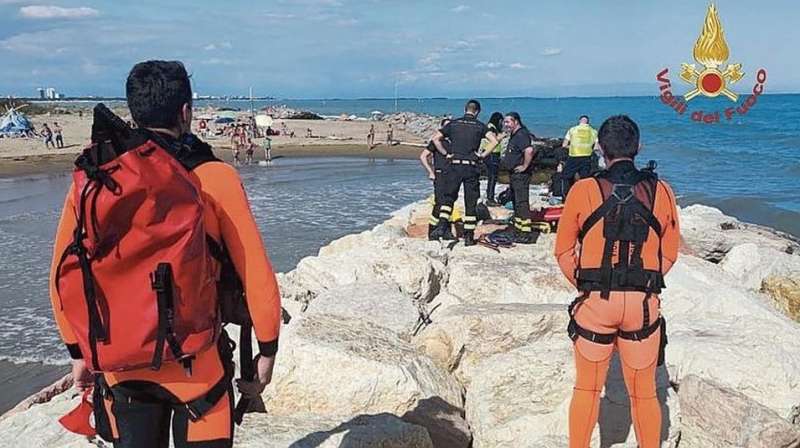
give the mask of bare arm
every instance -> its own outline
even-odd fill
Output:
[[[420,153],[419,159],[422,165],[428,173],[429,178],[433,179],[435,177],[435,173],[430,163],[431,156],[433,155],[431,153],[427,148]]]
[[[514,169],[515,172],[523,172],[527,170],[531,163],[533,158],[534,153],[534,149],[530,146],[524,149],[524,157],[523,164],[519,166]]]
[[[437,131],[431,139],[438,152],[444,156],[448,156],[448,153],[443,144],[442,141],[445,137],[441,131]]]

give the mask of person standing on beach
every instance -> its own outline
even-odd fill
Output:
[[[664,286],[664,277],[677,260],[680,237],[678,214],[674,195],[669,185],[657,177],[652,168],[638,170],[634,160],[640,148],[639,127],[629,117],[620,115],[607,119],[599,129],[599,140],[608,168],[593,178],[577,181],[567,198],[559,223],[554,252],[561,270],[567,279],[582,294],[569,305],[570,321],[567,332],[574,344],[576,380],[569,412],[569,448],[589,448],[593,430],[597,424],[602,393],[614,349],[618,350],[624,380],[630,399],[632,422],[640,448],[660,447],[662,418],[656,387],[656,368],[663,364],[664,349],[667,342],[665,321],[661,315],[659,294]]]
[[[534,244],[538,236],[533,234],[529,198],[530,184],[533,167],[534,150],[530,133],[523,124],[518,113],[509,111],[504,120],[504,130],[509,133],[510,137],[507,148],[501,160],[500,167],[510,172],[514,209],[514,242],[521,244]]]
[[[55,136],[55,143],[57,147],[57,148],[62,149],[64,146],[62,131],[62,127],[56,122],[54,122],[54,125],[52,130]]]
[[[486,205],[491,206],[496,206],[500,205],[495,201],[495,192],[499,171],[499,166],[501,154],[504,148],[503,143],[504,141],[507,145],[506,136],[503,132],[503,114],[499,112],[494,112],[491,116],[487,125],[490,131],[494,133],[499,143],[491,147],[487,139],[481,140],[481,149],[484,153],[484,162],[486,167],[487,173]]]
[[[421,153],[419,158],[422,165],[428,174],[429,180],[433,181],[434,191],[434,202],[428,228],[428,236],[430,240],[437,239],[432,237],[434,230],[439,223],[442,204],[446,203],[446,197],[445,188],[446,184],[444,180],[448,173],[449,162],[446,157],[437,150],[434,143],[430,141],[425,149]],[[440,238],[444,240],[454,240],[449,224]],[[450,121],[449,119],[443,119],[440,123],[440,129],[444,128]],[[443,144],[448,153],[450,152],[450,144],[449,140],[444,140]],[[433,165],[430,164],[432,159]]]
[[[568,157],[566,161],[562,174],[565,184],[563,190],[563,198],[566,198],[570,188],[578,179],[589,177],[592,170],[592,157],[595,146],[597,142],[597,131],[589,125],[589,117],[583,114],[579,119],[579,123],[568,130],[562,143],[562,147],[569,149]]]
[[[54,150],[55,149],[55,145],[53,141],[53,133],[47,123],[43,123],[43,128],[41,132],[41,135],[44,141],[47,150],[51,145]]]
[[[388,124],[386,144],[389,146],[393,145],[394,140],[393,133],[393,125],[390,123]]]
[[[367,135],[367,145],[369,150],[373,149],[375,145],[375,129],[374,124],[371,124],[370,127],[369,131]]]
[[[479,173],[478,163],[479,157],[478,153],[482,138],[486,138],[492,146],[498,144],[494,133],[490,131],[486,125],[477,119],[481,109],[480,103],[476,100],[472,99],[466,103],[464,116],[451,121],[435,133],[432,139],[436,149],[441,155],[447,158],[451,165],[448,173],[444,175],[446,201],[441,204],[438,224],[431,234],[431,239],[439,239],[444,237],[450,224],[450,217],[461,186],[464,185],[464,192],[465,214],[463,219],[464,225],[464,242],[467,247],[477,244],[474,235],[477,225],[477,202],[480,196]],[[444,144],[445,139],[449,140],[451,144],[449,150]]]
[[[231,448],[235,419],[239,415],[233,404],[233,346],[214,311],[221,306],[217,293],[236,295],[246,302],[259,350],[253,379],[235,383],[245,399],[256,399],[271,381],[281,320],[280,292],[237,170],[214,157],[211,147],[191,134],[192,95],[189,77],[181,62],[149,61],[134,65],[126,82],[127,101],[138,130],[121,132],[96,119],[97,128],[118,137],[113,144],[123,155],[141,155],[122,162],[159,170],[134,180],[156,189],[175,186],[174,196],[151,198],[144,189],[135,190],[132,197],[117,197],[117,182],[131,182],[131,173],[104,170],[87,158],[77,159],[91,178],[92,191],[75,184],[70,186],[58,227],[51,269],[50,296],[56,323],[72,360],[72,377],[79,392],[94,389],[95,430],[116,448],[185,447]],[[87,223],[77,200],[88,194],[106,201],[132,201],[155,216],[129,205],[117,209],[108,224],[103,206]],[[176,250],[172,265],[160,261],[148,280],[149,255],[166,256]],[[147,229],[125,228],[126,221],[147,220]],[[242,287],[227,291],[225,280],[232,276]],[[182,292],[193,294],[178,301],[165,298]],[[151,297],[153,305],[139,309],[128,304],[147,302]],[[85,232],[100,232],[100,239],[90,241]],[[141,237],[146,246],[137,247],[130,238]],[[92,312],[87,306],[100,306],[103,318]],[[98,288],[88,288],[82,279],[89,277]],[[191,345],[192,356],[176,355]],[[161,234],[173,227],[179,237]],[[185,315],[193,313],[196,319],[190,326]],[[168,313],[170,307],[178,306],[182,313]],[[200,213],[199,219],[187,219],[188,214]],[[154,337],[163,343],[152,350]],[[104,365],[124,366],[104,371]],[[177,340],[176,331],[185,337]]]

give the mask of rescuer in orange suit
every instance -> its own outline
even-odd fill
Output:
[[[613,349],[619,349],[624,379],[630,397],[632,422],[640,448],[660,447],[662,417],[656,390],[655,376],[657,366],[663,363],[663,353],[666,342],[666,324],[660,313],[659,293],[664,286],[663,277],[677,260],[679,240],[679,221],[674,195],[668,184],[658,179],[654,172],[654,161],[647,169],[638,170],[633,162],[640,147],[638,126],[628,116],[614,116],[605,121],[599,130],[598,137],[608,168],[594,177],[580,180],[569,192],[559,224],[555,252],[561,271],[581,294],[569,307],[571,318],[568,333],[573,340],[577,376],[569,413],[569,447],[587,448],[598,420],[601,391],[604,385]]]
[[[97,373],[104,387],[100,392],[95,386],[95,416],[102,415],[105,407],[108,429],[116,447],[168,447],[171,425],[174,447],[211,448],[232,446],[233,433],[232,378],[232,349],[221,342],[201,351],[193,358],[190,371],[178,361],[165,362],[156,370],[147,367],[124,371]],[[206,144],[208,160],[189,171],[199,185],[204,204],[203,217],[207,236],[224,245],[244,288],[248,308],[258,342],[259,355],[254,381],[240,381],[237,386],[244,397],[257,397],[271,380],[278,341],[281,313],[279,288],[238,173],[234,168],[216,159]],[[188,74],[180,62],[148,61],[135,65],[129,75],[126,88],[129,108],[138,127],[154,133],[163,145],[172,146],[189,136],[192,117],[192,94]],[[50,290],[55,319],[72,358],[72,373],[77,389],[86,390],[94,386],[95,374],[89,370],[77,342],[76,333],[83,329],[73,328],[64,316],[59,297],[56,275],[59,256],[71,242],[77,225],[72,185],[67,195],[56,236]],[[203,414],[193,413],[185,403],[204,399],[221,382],[224,389],[220,399],[198,404]],[[147,284],[126,284],[127,288],[149,288]],[[140,316],[130,316],[134,321]]]

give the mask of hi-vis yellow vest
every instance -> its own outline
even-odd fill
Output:
[[[569,149],[569,156],[574,157],[582,157],[591,156],[597,137],[597,131],[587,124],[581,124],[571,128],[568,132],[569,140],[570,144]]]

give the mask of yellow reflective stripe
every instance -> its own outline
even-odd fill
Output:
[[[450,214],[449,214],[445,212],[442,212],[439,214],[439,218],[446,219],[450,219]]]
[[[452,207],[446,205],[442,205],[441,207],[440,205],[440,210],[443,211],[452,212]]]
[[[477,222],[477,218],[474,216],[464,216],[463,220],[466,222]]]
[[[477,226],[474,224],[467,224],[465,223],[463,227],[464,227],[465,230],[472,230],[476,229]]]
[[[439,221],[436,217],[431,216],[429,220],[429,223],[432,225],[437,225]]]

